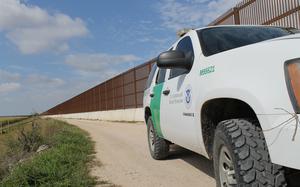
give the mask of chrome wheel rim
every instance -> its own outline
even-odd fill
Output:
[[[155,137],[155,133],[154,130],[153,125],[150,125],[149,130],[149,135],[148,136],[150,148],[153,152],[154,150]]]
[[[233,163],[231,155],[227,147],[223,145],[221,149],[219,155],[219,174],[221,187],[230,187],[236,185],[237,183],[235,176],[234,166]]]

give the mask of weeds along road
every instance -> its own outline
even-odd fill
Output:
[[[103,165],[100,167],[95,167],[93,171],[94,175],[101,177],[101,179],[108,180],[115,184],[125,187],[173,187],[196,186],[211,187],[215,186],[215,182],[213,176],[212,162],[201,156],[184,149],[177,146],[172,146],[171,154],[168,159],[161,161],[156,161],[152,159],[149,153],[148,148],[146,132],[146,126],[142,123],[119,123],[81,120],[67,120],[67,122],[71,123],[89,132],[92,138],[96,143],[96,155]]]

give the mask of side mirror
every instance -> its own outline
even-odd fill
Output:
[[[165,68],[169,69],[176,68],[180,68],[190,70],[192,65],[191,63],[192,63],[190,59],[187,57],[185,55],[182,51],[178,51],[174,50],[176,51],[169,51],[161,53],[158,57],[157,62],[157,66],[161,68]]]

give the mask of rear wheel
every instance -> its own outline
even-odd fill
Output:
[[[266,143],[261,129],[254,123],[247,120],[239,119],[234,119],[232,120],[227,120],[219,123],[215,132],[213,152],[214,167],[217,184],[218,187],[239,186],[250,186],[248,187],[261,186],[280,187],[287,186],[284,175],[284,171],[282,167],[272,163],[270,159]]]
[[[151,116],[148,118],[147,125],[148,143],[150,152],[153,159],[159,160],[163,159],[167,157],[169,152],[169,143],[164,139],[158,136],[153,124],[153,122]]]

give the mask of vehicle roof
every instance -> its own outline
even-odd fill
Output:
[[[217,25],[215,26],[208,26],[195,29],[193,30],[197,31],[209,28],[216,28],[231,27],[238,27],[236,28],[241,27],[263,27],[278,28],[286,28],[284,27],[279,26],[263,25]]]
[[[289,28],[287,27],[278,26],[266,25],[217,25],[213,26],[208,26],[195,29],[191,29],[187,32],[178,38],[176,42],[171,45],[173,46],[167,49],[169,50],[180,40],[185,37],[187,33],[200,31],[205,29],[212,28],[216,28],[233,27],[238,27],[236,28],[241,27],[263,27],[267,28],[265,27],[276,28]]]

